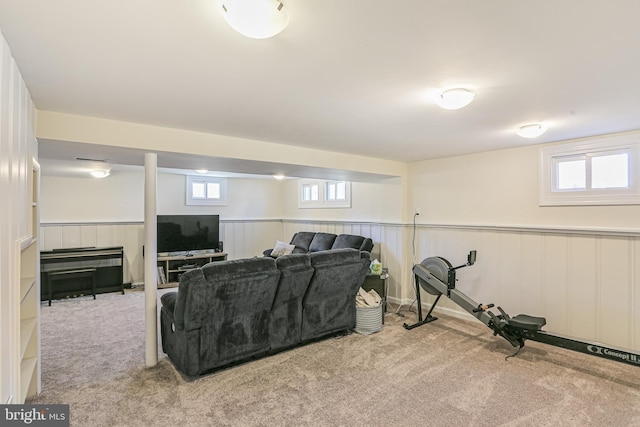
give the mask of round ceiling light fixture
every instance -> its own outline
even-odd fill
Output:
[[[442,108],[452,110],[463,108],[472,102],[475,96],[473,92],[463,88],[454,88],[452,89],[446,90],[435,96],[434,101]]]
[[[282,180],[286,177],[282,174],[274,174],[273,177],[274,179],[278,180]]]
[[[219,0],[219,4],[222,10],[223,15],[228,24],[239,33],[247,37],[258,39],[263,39],[275,36],[283,30],[288,25],[289,17],[287,10],[281,2],[277,0]]]
[[[535,138],[543,134],[549,128],[545,124],[541,123],[537,123],[535,124],[530,124],[521,126],[516,132],[516,134],[524,138]]]
[[[110,170],[104,169],[102,170],[96,169],[90,171],[91,176],[92,176],[95,178],[105,178],[109,176],[110,174]]]

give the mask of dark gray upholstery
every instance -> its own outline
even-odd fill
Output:
[[[303,232],[296,232],[289,243],[295,245],[293,254],[314,252],[332,249],[336,249],[351,248],[371,253],[374,245],[372,239],[356,235],[344,234],[337,235],[329,233]],[[268,249],[262,252],[265,257],[271,256],[272,249]]]
[[[310,253],[311,264],[314,269],[314,274],[303,301],[303,315],[301,339],[304,341],[314,339],[328,334],[351,329],[355,327],[355,295],[363,282],[369,266],[370,259],[361,257],[360,251],[350,248]]]
[[[345,234],[341,234],[336,237],[331,249],[351,248],[358,249],[361,251],[371,252],[373,248],[373,243],[371,238],[365,238],[361,236]]]
[[[302,301],[314,271],[309,258],[306,254],[292,254],[279,257],[276,262],[278,268],[281,272],[281,278],[271,312],[271,325],[270,338],[272,351],[276,351],[299,344],[301,339],[302,317]]]
[[[190,376],[198,375],[219,367],[241,360],[253,355],[267,352],[270,348],[269,336],[270,314],[280,277],[280,271],[276,268],[275,260],[268,258],[254,258],[243,260],[209,263],[202,268],[189,271],[181,276],[173,313],[170,313],[170,304],[161,309],[161,322],[163,350],[167,353],[179,370]],[[162,302],[171,302],[172,297],[163,296]]]
[[[290,244],[296,245],[293,253],[307,253],[314,237],[316,233],[314,232],[297,232],[292,238]]]
[[[369,253],[350,248],[309,253],[285,255],[276,259],[265,257],[211,263],[181,275],[178,291],[165,294],[161,297],[161,328],[163,349],[179,371],[188,376],[196,376],[225,366],[259,357],[298,345],[304,341],[339,332],[347,332],[355,326],[355,293],[364,280],[369,263]]]
[[[324,233],[320,232],[315,234],[309,246],[309,252],[325,251],[331,249],[334,242],[336,238],[336,234]]]

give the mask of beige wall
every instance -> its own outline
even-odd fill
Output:
[[[608,206],[538,206],[539,180],[538,168],[539,146],[528,146],[513,149],[413,163],[409,165],[408,212],[420,207],[419,222],[431,224],[477,224],[506,226],[513,225],[556,227],[593,227],[640,230],[640,205]]]
[[[478,250],[478,260],[475,265],[459,271],[457,287],[478,302],[499,304],[511,315],[522,313],[546,317],[548,331],[633,349],[640,350],[640,219],[640,206],[600,206],[538,207],[538,145],[518,148],[451,158],[418,162],[409,165],[408,182],[408,212],[421,209],[416,232],[416,255],[412,253],[411,238],[405,248],[406,260],[414,257],[417,263],[428,257],[441,256],[455,265],[464,264],[468,250]],[[401,298],[409,302],[415,296],[409,282],[405,280]],[[465,315],[458,307],[446,300],[440,305],[454,315]],[[408,261],[404,264],[408,270],[412,266]],[[412,236],[407,227],[407,237]]]
[[[297,219],[327,221],[340,221],[383,222],[390,222],[397,223],[402,222],[404,204],[402,178],[393,178],[375,182],[352,182],[352,201],[351,208],[305,209],[298,209],[298,180],[286,180],[282,209],[283,218],[293,220]]]
[[[142,221],[144,216],[144,172],[115,172],[107,178],[42,176],[41,223],[130,222]],[[186,179],[184,175],[159,173],[157,184],[157,209],[159,214],[195,214],[204,213],[219,214],[222,219],[246,219],[250,218],[281,219],[282,184],[274,180],[234,178],[228,178],[228,206],[186,206],[185,200]]]
[[[159,151],[174,152],[216,157],[288,164],[371,173],[387,173],[392,176],[403,176],[406,171],[406,163],[358,155],[340,153],[235,137],[119,121],[40,110],[37,131],[37,138],[115,146],[155,152]]]
[[[219,214],[222,220],[243,219],[280,219],[282,215],[282,205],[283,191],[282,182],[272,179],[232,178],[228,178],[228,195],[227,206],[189,206],[185,204],[186,179],[185,175],[167,174],[159,174],[157,186],[158,190],[158,204],[157,209],[159,214],[171,214],[204,213]]]

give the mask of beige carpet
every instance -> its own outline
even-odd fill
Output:
[[[115,293],[71,300],[54,301],[52,307],[42,306],[42,393],[29,403],[70,403],[71,426],[378,426],[397,425],[418,426],[640,426],[640,368],[529,342],[517,357],[504,360],[514,349],[479,322],[468,322],[443,316],[437,321],[410,331],[403,330],[402,324],[406,319],[387,313],[384,331],[370,336],[353,335],[326,340],[219,372],[192,382],[185,382],[162,352],[158,366],[147,370],[144,365],[144,293],[132,291],[123,296]]]

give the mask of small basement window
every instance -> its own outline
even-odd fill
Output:
[[[186,195],[186,205],[214,205],[223,206],[227,204],[227,180],[223,178],[196,176],[187,176]]]
[[[638,155],[640,144],[640,135],[627,135],[621,137],[605,138],[584,142],[555,145],[540,149],[540,205],[595,205],[640,204],[640,176],[638,168]]]
[[[303,179],[299,181],[299,199],[298,208],[351,208],[351,196],[350,191],[351,187],[351,183],[347,181],[331,181],[319,180]]]

